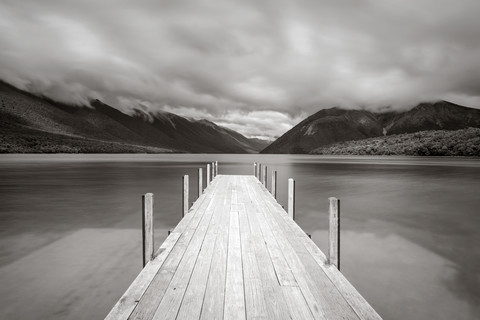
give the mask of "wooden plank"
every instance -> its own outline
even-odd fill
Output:
[[[328,263],[337,267],[340,271],[340,202],[337,198],[331,197],[329,199],[329,246]]]
[[[227,246],[229,235],[230,214],[226,209],[230,207],[232,190],[231,181],[225,177],[221,177],[227,182],[227,186],[225,187],[226,193],[222,207],[219,207],[217,214],[220,218],[218,227],[216,228],[217,232],[217,239],[215,249],[213,254],[210,272],[205,293],[201,316],[201,319],[210,320],[223,319],[226,275],[227,255]]]
[[[299,287],[289,286],[283,286],[282,288],[283,294],[289,310],[293,320],[303,320],[314,319],[312,312],[311,312],[303,294]]]
[[[285,286],[298,286],[298,285],[287,263],[283,254],[283,248],[280,247],[267,224],[266,221],[257,216],[253,219],[259,227],[259,231],[263,236],[263,240],[266,245],[268,252],[274,268],[276,276],[280,285]],[[259,201],[253,197],[252,202],[253,200],[257,207],[256,209],[257,215],[261,210]]]
[[[321,305],[316,300],[309,287],[309,283],[311,280],[307,278],[306,271],[288,242],[285,238],[269,230],[272,234],[276,235],[275,239],[282,248],[283,254],[288,263],[289,266],[299,287],[308,306],[315,319],[326,319],[326,318]],[[270,226],[266,218],[267,216],[264,211],[266,211],[264,207],[260,206],[258,208],[259,212],[256,216],[262,227],[261,228],[263,232],[266,229],[270,229]],[[259,193],[254,192],[256,188],[252,190],[252,197],[258,197]],[[258,202],[258,198],[253,200]],[[306,309],[304,313],[308,314]]]
[[[279,205],[269,191],[253,176],[218,176],[193,205],[189,213],[180,222],[157,253],[157,257],[148,263],[134,282],[112,310],[107,319],[310,319],[354,320],[359,319],[377,320],[381,319],[375,311],[335,267],[326,263],[326,257]]]
[[[186,291],[184,296],[176,319],[199,319],[201,314],[201,310],[205,293],[210,268],[217,235],[215,234],[207,234],[203,242],[202,247],[197,260]]]
[[[276,230],[274,233],[277,239],[285,250],[285,255],[290,266],[309,305],[311,310],[315,317],[321,319],[325,318],[330,319],[358,319],[357,315],[351,307],[345,300],[339,291],[322,270],[315,262],[302,243],[298,241],[298,237],[288,236],[292,234],[287,225],[295,223],[291,220],[284,220],[286,216],[269,210],[263,210],[264,217],[270,221],[270,225]],[[308,239],[304,232],[302,236]],[[316,312],[317,308],[322,312]]]
[[[323,252],[309,239],[303,239],[305,246],[317,263],[323,270],[330,279],[339,290],[345,299],[350,304],[361,320],[381,320],[381,318],[378,314],[353,286],[335,266],[327,265],[327,259]]]
[[[290,313],[287,307],[286,302],[271,259],[263,235],[260,224],[257,219],[258,211],[258,204],[249,192],[249,188],[248,184],[245,184],[245,190],[249,199],[250,206],[247,208],[248,218],[250,224],[252,241],[259,272],[259,276],[261,281],[267,313],[269,319],[291,319]]]
[[[172,250],[161,269],[153,279],[150,285],[141,299],[133,311],[129,319],[140,319],[147,320],[152,318],[160,303],[170,282],[184,255],[188,245],[192,239],[197,227],[204,216],[205,212],[216,192],[217,188],[210,188],[204,195],[203,201],[199,207],[184,218],[178,226],[173,231],[182,230],[182,235]],[[184,220],[189,222],[185,224],[181,225]]]
[[[247,211],[252,208],[251,202],[244,188],[244,181],[240,181],[239,186],[238,200],[239,202],[239,220],[241,239],[241,244],[242,260],[244,283],[245,299],[246,319],[268,319],[268,314],[266,304],[266,300],[264,288],[262,284],[259,268],[255,253],[254,240],[249,221]]]
[[[128,318],[144,294],[147,289],[160,268],[172,250],[174,246],[180,237],[182,233],[170,233],[170,234],[161,246],[155,258],[147,264],[141,272],[132,283],[124,294],[112,309],[105,319],[108,320],[123,320]]]
[[[317,263],[323,270],[345,299],[361,319],[365,319],[380,320],[381,318],[378,314],[356,289],[353,286],[334,266],[327,265],[327,258],[324,253],[320,250],[310,238],[306,237],[304,231],[295,223],[285,223],[288,228],[287,232],[291,235],[295,235],[303,244],[306,249],[312,256]],[[265,204],[271,207],[271,210],[278,212],[278,216],[287,221],[286,214],[281,206],[273,199],[266,198]]]
[[[202,307],[210,273],[211,265],[214,253],[214,249],[218,250],[219,246],[216,245],[223,240],[221,236],[218,236],[221,229],[221,222],[223,218],[222,213],[224,209],[225,200],[228,195],[227,188],[222,188],[217,195],[216,203],[213,211],[213,215],[204,240],[200,253],[196,262],[195,267],[190,280],[178,313],[177,319],[199,319],[201,315]]]
[[[201,221],[195,230],[195,232],[176,270],[154,315],[153,319],[174,319],[178,312],[198,257],[213,215],[215,205],[217,205],[219,197],[215,197],[209,204],[206,209]]]
[[[242,263],[241,250],[241,245],[238,214],[238,211],[232,210],[236,200],[234,196],[236,194],[232,192],[232,208],[230,212],[230,217],[229,234],[227,256],[226,284],[225,293],[224,320],[235,319],[246,319],[245,309],[245,305]]]
[[[148,193],[142,196],[142,232],[143,254],[143,267],[153,258],[154,250],[154,238],[153,215],[153,193]]]

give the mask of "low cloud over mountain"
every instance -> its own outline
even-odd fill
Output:
[[[208,119],[252,137],[278,137],[308,114],[334,106],[349,108],[369,107],[372,111],[388,105],[398,109],[412,107],[421,101],[447,100],[476,108],[480,108],[480,33],[480,2],[476,0],[434,0],[374,1],[343,0],[217,1],[140,1],[110,0],[98,1],[9,0],[0,2],[0,78],[23,89],[42,94],[59,101],[84,105],[94,98],[129,112],[141,105],[153,111],[158,110],[170,111],[183,116]]]

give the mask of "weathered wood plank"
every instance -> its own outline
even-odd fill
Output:
[[[151,319],[155,313],[175,272],[176,271],[195,232],[204,215],[205,212],[215,194],[217,189],[210,188],[204,195],[204,198],[197,210],[193,211],[181,221],[189,221],[184,225],[179,224],[174,230],[175,233],[177,229],[182,230],[182,235],[172,250],[169,256],[166,260],[141,299],[133,311],[129,319]]]
[[[335,266],[327,265],[327,259],[324,253],[309,239],[302,239],[305,246],[317,263],[339,290],[343,296],[362,320],[381,320],[381,318],[378,314],[364,298],[360,294]]]
[[[327,258],[323,252],[316,246],[310,238],[306,237],[302,229],[296,224],[287,224],[288,228],[287,232],[291,235],[295,235],[303,244],[306,249],[312,256],[316,262],[322,269],[332,282],[338,289],[342,295],[361,319],[376,320],[380,320],[381,318],[378,314],[345,277],[333,266],[329,266],[327,263]],[[266,199],[265,203],[273,209],[270,209],[279,212],[278,216],[283,218],[284,220],[288,220],[285,213],[280,205],[273,199],[264,198]]]
[[[196,228],[193,236],[185,251],[183,256],[178,266],[155,313],[153,319],[174,319],[178,312],[198,257],[213,215],[214,208],[218,201],[211,201],[207,207],[200,223]]]
[[[267,310],[265,293],[261,278],[260,272],[255,253],[254,236],[253,236],[249,221],[248,214],[252,212],[252,207],[251,202],[243,186],[244,182],[240,180],[238,197],[239,205],[239,216],[241,240],[241,244],[243,271],[245,295],[246,315],[248,319],[268,319],[268,314]]]
[[[112,310],[107,319],[304,319],[354,320],[359,319],[378,320],[382,319],[335,267],[326,263],[326,257],[279,205],[269,191],[253,176],[230,176],[218,175],[194,204],[189,212],[180,222],[157,253],[157,257],[150,261],[121,299]]]
[[[231,197],[232,189],[231,180],[228,180],[228,184],[225,188],[226,192],[226,196],[224,198],[223,207],[219,207],[217,214],[220,218],[219,223],[216,229],[217,233],[217,239],[215,249],[213,254],[210,272],[205,293],[201,316],[201,319],[206,320],[214,319],[212,320],[223,319],[224,309],[226,276],[227,254],[227,250],[229,234],[230,214],[227,208],[230,208],[231,204]]]
[[[272,206],[267,206],[268,210],[263,210],[264,217],[270,222],[270,226],[275,229],[274,233],[277,239],[285,250],[287,260],[294,274],[315,318],[338,319],[358,319],[358,317],[351,307],[345,300],[337,288],[318,265],[306,249],[298,239],[298,237],[292,237],[288,224],[294,224],[292,220],[285,220],[285,215],[271,210]],[[320,308],[321,312],[316,313],[316,308]],[[302,237],[309,239],[304,232]]]
[[[313,315],[309,308],[304,296],[299,287],[287,286],[282,287],[283,294],[287,303],[288,308],[292,317],[292,319],[297,320],[303,320],[314,319]]]
[[[224,319],[246,319],[245,308],[245,303],[243,281],[240,232],[239,225],[238,210],[234,210],[234,205],[238,205],[236,197],[234,192],[232,192],[232,208],[230,212],[230,217],[229,234],[227,256],[226,284],[225,293]]]
[[[207,283],[211,263],[217,235],[215,233],[206,235],[199,255],[197,260],[191,277],[177,316],[176,319],[200,319],[202,305]]]
[[[291,319],[290,313],[287,307],[286,302],[281,287],[277,277],[273,263],[270,257],[262,231],[261,226],[257,218],[258,214],[258,203],[254,197],[253,198],[249,191],[250,187],[245,183],[245,190],[249,198],[250,206],[247,210],[251,231],[253,246],[257,263],[265,300],[267,314],[269,319]]]
[[[108,320],[126,320],[137,305],[160,268],[170,253],[181,235],[180,233],[170,233],[170,234],[161,246],[157,252],[157,256],[145,266],[141,273],[135,279],[125,293],[115,305],[105,319]]]

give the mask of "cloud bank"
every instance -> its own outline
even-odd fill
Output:
[[[381,107],[407,108],[418,102],[443,99],[480,109],[480,2],[476,0],[322,0],[231,1],[225,0],[165,1],[87,0],[77,1],[29,0],[0,2],[0,78],[23,89],[43,94],[62,102],[85,104],[94,97],[125,111],[142,104],[154,110],[165,110],[191,117],[209,119],[250,136],[278,137],[306,115],[333,106],[351,108],[366,107],[374,110]]]

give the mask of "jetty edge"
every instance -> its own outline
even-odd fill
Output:
[[[188,176],[183,177],[182,219],[155,253],[153,235],[153,194],[147,194],[142,197],[143,245],[143,269],[105,319],[371,319],[382,319],[379,315],[344,276],[340,271],[340,201],[333,197],[329,198],[329,253],[325,255],[295,222],[295,183],[293,179],[288,180],[288,212],[275,199],[278,188],[276,171],[272,172],[270,190],[267,185],[267,165],[254,163],[252,175],[218,175],[218,161],[206,166],[206,187],[203,191],[201,170],[199,170],[199,198],[188,208]]]

